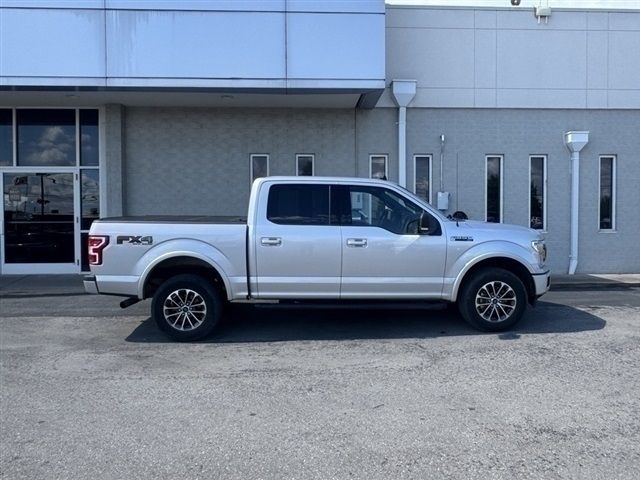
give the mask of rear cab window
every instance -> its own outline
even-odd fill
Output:
[[[270,186],[267,205],[267,219],[272,223],[284,225],[330,225],[330,186],[319,184],[278,184]]]

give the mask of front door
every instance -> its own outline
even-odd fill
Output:
[[[75,204],[75,192],[78,188],[74,172],[17,172],[3,173],[2,178],[4,202],[4,218],[3,273],[71,273],[80,271],[76,245],[76,238],[78,217]]]
[[[423,209],[394,191],[383,187],[359,186],[349,186],[351,215],[342,227],[342,275],[341,298],[441,298],[446,254],[446,238],[441,234],[426,235],[419,232],[419,222]]]

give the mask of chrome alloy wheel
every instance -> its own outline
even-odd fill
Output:
[[[167,296],[163,305],[163,314],[165,319],[170,326],[181,331],[189,331],[194,330],[200,326],[206,317],[207,311],[206,305],[202,296],[193,290],[182,288],[174,291]]]
[[[516,294],[511,286],[501,281],[492,281],[482,286],[478,291],[475,300],[476,311],[484,320],[495,323],[505,321],[512,315],[516,308],[517,301]]]

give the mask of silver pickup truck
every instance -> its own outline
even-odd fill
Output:
[[[499,331],[512,327],[523,315],[527,306],[549,289],[549,270],[545,267],[546,245],[539,232],[521,226],[451,220],[402,187],[388,181],[353,178],[293,177],[266,177],[253,182],[247,217],[176,217],[160,216],[105,218],[93,223],[88,240],[88,252],[92,275],[85,278],[86,292],[125,296],[122,307],[152,297],[152,315],[160,329],[177,341],[201,339],[215,331],[227,302],[336,302],[419,301],[456,302],[462,317],[478,330]]]

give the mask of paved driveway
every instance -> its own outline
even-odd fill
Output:
[[[234,309],[221,334],[205,344],[169,344],[148,319],[146,302],[124,310],[117,309],[118,298],[50,293],[41,297],[10,295],[0,299],[0,420],[0,475],[4,478],[323,478],[479,478],[630,478],[640,477],[640,290],[629,288],[587,292],[551,292],[512,333],[478,334],[452,315],[440,310],[259,310],[247,307]]]

